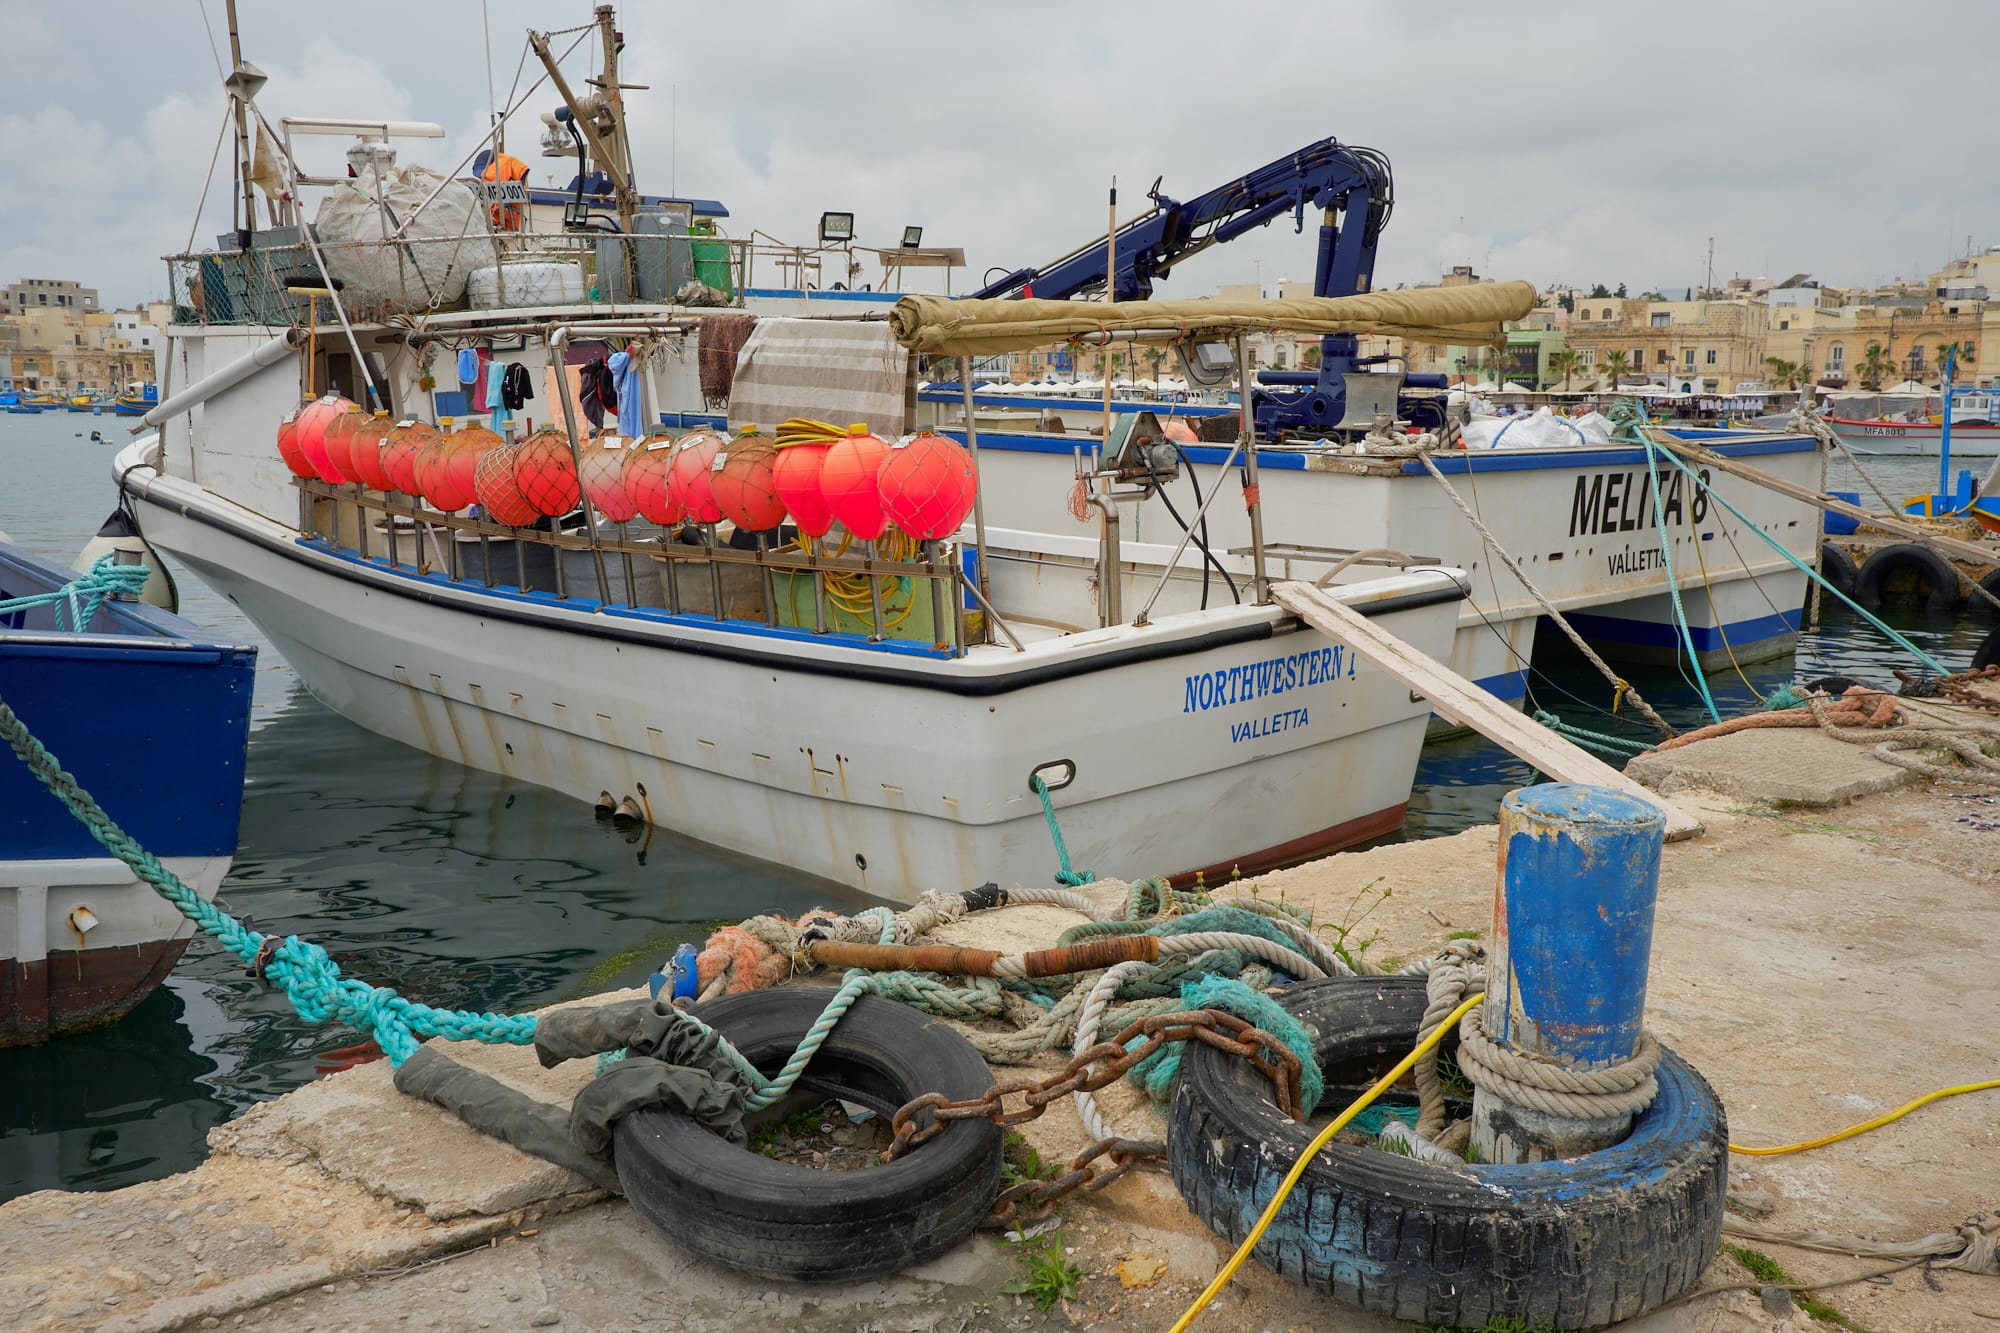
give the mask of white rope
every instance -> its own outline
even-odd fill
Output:
[[[1079,1054],[1096,1044],[1100,1022],[1112,996],[1127,978],[1153,965],[1138,962],[1119,963],[1104,972],[1089,989],[1079,1014],[1072,1056]],[[1092,1093],[1080,1090],[1072,1093],[1072,1100],[1086,1133],[1093,1142],[1114,1137],[1124,1137],[1103,1116]]]
[[[1297,952],[1275,943],[1261,936],[1224,932],[1198,932],[1165,937],[1160,940],[1160,956],[1164,958],[1188,954],[1199,954],[1221,949],[1237,949],[1249,957],[1258,958],[1296,977],[1308,980],[1322,979],[1328,974],[1315,963]]]
[[[1890,1259],[1934,1260],[1930,1267],[1962,1270],[1980,1274],[2000,1275],[2000,1250],[1993,1235],[1973,1223],[1964,1223],[1955,1232],[1936,1232],[1911,1241],[1886,1242],[1813,1230],[1785,1231],[1727,1213],[1722,1221],[1725,1235],[1848,1256]]]

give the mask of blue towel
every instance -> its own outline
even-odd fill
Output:
[[[457,379],[460,384],[472,384],[480,378],[479,369],[479,359],[474,349],[468,348],[459,351],[457,361]]]
[[[504,435],[511,415],[504,405],[501,388],[506,369],[502,363],[489,362],[487,366],[486,401],[491,408],[490,425],[495,432]]]
[[[636,358],[628,352],[618,352],[609,357],[606,364],[612,375],[618,402],[618,421],[620,433],[628,438],[639,438],[643,433],[643,421],[638,380],[639,376]]]

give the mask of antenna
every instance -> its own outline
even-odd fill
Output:
[[[1706,276],[1704,286],[1704,299],[1707,299],[1706,293],[1713,290],[1713,279],[1714,267],[1713,263],[1714,245],[1714,236],[1709,236],[1708,241],[1706,267]]]

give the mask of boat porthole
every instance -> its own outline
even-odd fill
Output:
[[[858,870],[865,872],[867,868],[867,862],[865,856],[858,852],[854,857],[854,861]]]

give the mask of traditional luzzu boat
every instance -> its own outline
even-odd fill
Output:
[[[235,856],[256,649],[212,641],[191,623],[134,597],[150,577],[143,566],[87,569],[82,580],[0,541],[0,699],[132,835],[202,897],[212,899]],[[53,1035],[115,1021],[164,980],[187,945],[194,927],[94,839],[0,743],[0,1046],[41,1041]],[[95,549],[138,545],[106,536]]]

